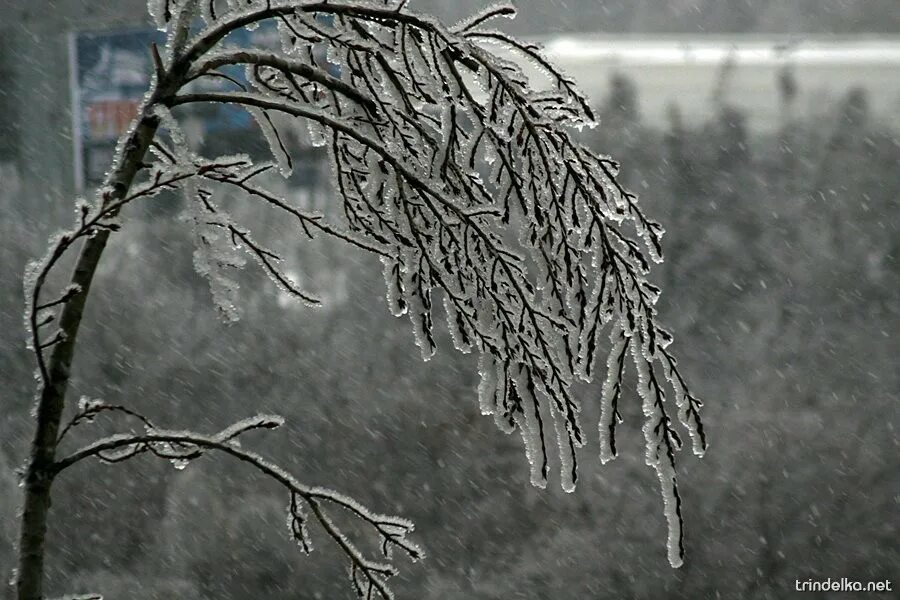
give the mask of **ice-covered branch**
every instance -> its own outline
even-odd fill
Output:
[[[341,94],[359,104],[371,110],[377,110],[375,101],[341,80],[332,76],[320,68],[314,67],[298,60],[287,59],[270,52],[263,52],[256,50],[239,50],[230,52],[219,53],[194,67],[188,76],[188,81],[226,65],[256,65],[271,68],[281,72],[296,75]]]
[[[253,176],[264,170],[268,170],[272,165],[267,165],[263,167],[258,167],[247,173],[234,176],[212,173],[204,173],[204,177],[220,184],[233,187],[246,193],[252,197],[259,198],[269,205],[294,217],[308,237],[312,237],[311,228],[346,242],[359,248],[378,255],[387,256],[386,250],[378,246],[329,224],[321,214],[309,213],[302,211],[291,205],[284,199],[250,181]]]
[[[122,414],[135,419],[146,427],[151,429],[155,428],[153,424],[148,418],[137,412],[124,406],[108,404],[98,399],[92,399],[84,395],[79,401],[76,412],[68,423],[62,429],[58,437],[58,443],[61,442],[69,431],[81,424],[93,422],[98,415],[105,413],[114,413]]]
[[[604,327],[614,330],[607,360],[609,377],[601,392],[601,455],[604,461],[614,457],[625,350],[638,344],[639,373],[659,365],[674,394],[680,422],[690,434],[696,454],[707,446],[699,416],[700,402],[688,390],[668,347],[672,338],[656,321],[657,288],[647,280],[651,263],[662,260],[662,227],[644,215],[633,196],[617,180],[618,163],[593,153],[578,142],[571,129],[593,125],[593,111],[571,78],[558,71],[537,47],[482,27],[488,19],[510,14],[508,6],[493,7],[450,29],[400,6],[364,2],[255,3],[244,10],[221,15],[197,36],[184,56],[201,55],[234,29],[272,18],[280,30],[286,58],[277,62],[266,54],[223,52],[208,59],[210,68],[239,62],[252,66],[248,88],[228,93],[184,93],[169,100],[170,106],[210,102],[240,104],[251,111],[291,117],[289,127],[307,127],[313,140],[329,149],[344,220],[355,239],[372,239],[382,252],[392,312],[409,315],[424,359],[435,353],[433,295],[440,289],[455,345],[464,352],[475,349],[484,355],[482,373],[483,411],[495,414],[501,426],[521,429],[536,486],[547,484],[547,425],[552,423],[562,467],[560,475],[564,489],[573,490],[577,475],[576,449],[586,443],[579,421],[580,403],[571,390],[577,379],[591,381]],[[326,45],[331,59],[341,67],[341,82],[375,106],[339,89],[312,60],[308,45]],[[549,75],[550,89],[536,90],[518,63],[497,57],[489,48],[500,44]],[[664,422],[664,443],[674,438],[661,392],[653,408],[654,432]],[[682,547],[680,510],[669,516],[671,546]],[[273,155],[283,164],[283,147],[274,131],[267,132]],[[302,75],[329,93],[314,95],[292,76]],[[665,451],[673,469],[676,444]],[[258,119],[265,133],[275,121]],[[315,15],[330,15],[331,22],[317,22]],[[665,491],[675,483],[661,479]]]
[[[138,199],[155,195],[166,189],[176,189],[176,185],[209,170],[223,166],[212,163],[213,167],[208,164],[196,165],[191,168],[169,172],[154,170],[148,180],[140,184],[130,193],[114,198],[112,189],[102,190],[98,204],[92,205],[83,200],[77,202],[75,226],[70,230],[55,236],[49,250],[42,259],[30,263],[26,270],[25,282],[26,298],[26,322],[30,336],[29,346],[34,352],[42,380],[46,385],[49,381],[44,350],[66,333],[61,329],[54,332],[49,341],[41,337],[40,327],[56,319],[54,315],[48,315],[46,311],[63,306],[83,291],[77,283],[70,283],[58,298],[47,301],[42,301],[45,284],[50,273],[72,246],[83,239],[92,237],[99,231],[115,232],[121,227],[117,217],[125,206]]]
[[[259,415],[238,422],[214,435],[148,428],[145,433],[119,434],[100,439],[56,461],[54,470],[60,472],[86,459],[95,458],[105,462],[118,463],[144,453],[150,453],[173,462],[178,469],[209,451],[224,453],[252,467],[280,485],[289,495],[288,522],[292,537],[306,554],[313,549],[308,529],[309,514],[347,557],[353,575],[351,580],[357,591],[361,588],[370,594],[376,593],[385,600],[394,598],[387,580],[397,573],[391,550],[396,547],[415,561],[423,556],[422,550],[408,538],[414,528],[411,522],[402,518],[373,512],[354,500],[330,489],[305,485],[285,470],[256,453],[242,448],[236,440],[249,431],[278,428],[284,421],[274,415]],[[380,559],[367,557],[335,521],[330,510],[335,508],[342,509],[369,526],[375,534],[383,555]]]

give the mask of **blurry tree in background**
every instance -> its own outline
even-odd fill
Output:
[[[207,279],[215,306],[227,322],[239,319],[236,272],[250,255],[282,293],[314,305],[321,301],[300,286],[282,258],[261,241],[274,233],[246,223],[265,207],[312,238],[316,231],[380,257],[393,315],[409,315],[423,359],[431,359],[436,349],[433,302],[440,293],[453,346],[465,354],[479,354],[479,406],[505,432],[521,431],[534,485],[545,488],[551,459],[546,442],[555,438],[562,489],[573,492],[578,473],[575,450],[586,443],[575,384],[592,381],[601,334],[612,340],[599,405],[601,457],[604,462],[617,457],[616,430],[626,409],[621,402],[625,361],[635,367],[642,412],[645,462],[655,471],[662,493],[669,563],[681,567],[684,555],[681,499],[676,485],[675,454],[683,444],[669,413],[674,411],[697,456],[707,449],[697,399],[690,391],[669,348],[673,338],[655,319],[659,289],[647,280],[651,262],[661,263],[661,226],[645,216],[616,178],[618,163],[589,151],[571,132],[593,124],[593,111],[572,81],[556,71],[536,47],[484,27],[492,19],[515,14],[510,5],[493,6],[449,28],[400,4],[149,0],[150,15],[168,35],[163,53],[151,45],[155,76],[132,125],[119,141],[110,170],[94,201],[77,200],[75,227],[53,236],[48,253],[25,271],[26,321],[38,385],[35,432],[23,478],[24,494],[15,584],[18,600],[42,600],[51,488],[59,473],[89,458],[112,464],[150,455],[170,461],[179,470],[212,450],[236,459],[287,492],[290,536],[307,555],[313,548],[307,524],[316,523],[347,561],[352,588],[361,596],[389,598],[395,548],[417,560],[422,552],[407,538],[413,527],[408,520],[374,513],[339,492],[307,486],[239,442],[253,432],[281,427],[283,418],[261,413],[208,434],[165,428],[124,400],[106,401],[86,394],[67,412],[65,401],[87,298],[108,241],[124,226],[119,216],[134,203],[177,189],[184,193],[197,273]],[[246,558],[229,542],[222,557],[197,561],[192,545],[211,546],[200,538],[181,539],[177,507],[143,502],[144,512],[175,521],[166,539],[176,547],[165,556],[193,573],[202,592],[216,596],[242,589],[231,581],[238,566],[263,552],[253,539],[260,522],[271,521],[272,505],[258,497],[249,506],[228,504],[224,478],[217,478],[214,493],[198,482],[187,497],[208,512],[228,514],[228,525],[214,533],[250,545]],[[196,153],[170,109],[209,103],[238,104],[258,123],[274,163],[255,164],[246,154],[208,157]],[[290,175],[295,163],[282,131],[297,130],[328,150],[342,217],[305,212],[264,185],[270,174]],[[484,43],[501,43],[540,67],[552,81],[550,90],[533,90],[521,67],[487,52]],[[268,21],[276,26],[281,50],[230,46],[229,34]],[[67,452],[68,435],[100,417],[132,423],[131,430],[98,438]],[[287,594],[275,556],[244,593]],[[145,538],[132,522],[119,532],[124,557],[135,559]],[[622,79],[622,95],[612,105],[623,121],[635,121],[634,90]],[[210,77],[225,78],[235,89],[208,93],[187,84]],[[139,365],[142,359],[124,349],[101,357]],[[344,73],[338,78],[318,60],[317,44]],[[57,271],[81,245],[68,283]],[[123,486],[114,492],[121,502],[141,493],[137,486]],[[360,523],[362,532],[333,520],[345,511]],[[218,69],[234,65],[245,68],[244,83]],[[233,349],[240,354],[261,350],[258,343]],[[133,337],[123,335],[117,346],[127,348]],[[671,388],[673,409],[663,388]]]
[[[793,0],[789,2],[773,0],[521,0],[516,3],[519,10],[534,17],[512,23],[509,28],[517,33],[544,33],[550,31],[584,32],[589,31],[649,33],[653,32],[730,33],[766,32],[777,33],[795,33],[896,32],[900,26],[900,17],[894,0]],[[450,3],[437,0],[423,0],[419,3],[425,8],[449,19],[459,19],[480,6],[479,0],[460,0]]]

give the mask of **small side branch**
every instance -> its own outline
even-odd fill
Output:
[[[268,250],[252,240],[248,233],[229,223],[225,224],[213,222],[209,225],[225,227],[229,232],[235,246],[243,245],[278,285],[290,294],[299,298],[310,305],[320,305],[321,301],[317,298],[308,294],[302,290],[283,272],[274,264],[283,260],[280,256]]]
[[[308,237],[312,238],[311,227],[320,231],[325,234],[339,239],[366,251],[382,256],[390,256],[386,250],[371,243],[339,229],[327,223],[322,215],[303,212],[289,205],[286,200],[250,183],[250,178],[271,167],[267,165],[255,169],[237,178],[215,173],[203,173],[204,177],[212,181],[233,186],[245,192],[251,196],[259,198],[274,207],[290,214],[298,220],[304,232]]]
[[[279,71],[291,73],[339,93],[369,110],[374,112],[378,109],[376,103],[354,87],[320,69],[311,66],[303,62],[284,58],[272,53],[263,52],[255,50],[241,50],[227,53],[218,54],[195,67],[188,76],[188,81],[226,65],[249,64],[270,67]]]
[[[154,66],[157,81],[162,81],[165,75],[165,68],[156,43],[152,42],[150,47],[150,51]]]
[[[55,462],[53,472],[58,473],[88,458],[95,458],[108,463],[121,462],[138,455],[148,453],[170,460],[179,468],[208,451],[219,451],[250,465],[277,483],[289,493],[290,498],[288,523],[293,537],[305,553],[312,550],[307,525],[309,513],[349,560],[355,588],[368,590],[370,599],[376,593],[385,600],[394,598],[387,582],[397,571],[391,560],[391,550],[396,546],[414,561],[424,557],[423,551],[408,538],[414,527],[410,521],[397,517],[375,513],[350,498],[329,489],[305,485],[280,467],[256,453],[243,449],[237,442],[237,438],[251,430],[276,428],[284,422],[279,416],[261,415],[239,422],[213,435],[205,435],[193,432],[151,429],[141,434],[120,434],[100,439]],[[375,531],[382,550],[383,560],[373,559],[365,555],[333,520],[328,507],[337,507],[350,513]]]
[[[55,300],[43,303],[37,305],[36,309],[39,311],[45,310],[69,301],[72,297],[80,291],[80,287],[74,284],[69,284],[61,296]]]
[[[57,344],[66,339],[66,336],[64,332],[59,329],[50,339],[41,343],[39,347],[42,350]]]
[[[67,433],[75,427],[83,423],[90,423],[99,415],[103,413],[119,413],[134,418],[143,424],[147,429],[153,429],[154,425],[150,420],[141,414],[124,406],[107,404],[99,400],[93,400],[86,397],[82,397],[78,405],[78,411],[66,425],[64,426],[59,435],[57,444],[63,440]]]

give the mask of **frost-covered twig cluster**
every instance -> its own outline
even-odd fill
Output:
[[[647,280],[651,262],[660,262],[662,227],[642,214],[635,197],[617,182],[617,162],[594,154],[576,140],[575,131],[594,122],[587,98],[534,47],[488,27],[494,18],[514,15],[511,5],[496,5],[450,28],[409,8],[407,0],[149,0],[150,13],[169,36],[163,53],[152,47],[155,76],[133,128],[120,140],[112,170],[94,205],[79,202],[76,228],[55,238],[46,258],[32,265],[27,282],[27,322],[42,384],[33,457],[28,476],[23,542],[29,546],[20,583],[42,572],[38,554],[44,539],[27,531],[45,526],[49,479],[62,468],[91,455],[113,463],[147,451],[183,464],[208,449],[217,449],[254,465],[290,489],[290,529],[305,551],[311,549],[305,531],[307,509],[351,559],[351,581],[360,595],[391,597],[385,582],[394,567],[366,559],[326,516],[323,506],[336,503],[375,527],[387,556],[393,544],[416,556],[406,537],[412,526],[404,520],[374,515],[333,492],[304,487],[286,473],[234,443],[246,422],[213,436],[158,430],[145,420],[147,432],[103,439],[62,460],[54,459],[57,443],[70,428],[102,411],[126,412],[86,402],[71,423],[59,432],[74,344],[88,289],[109,234],[119,228],[118,215],[129,202],[175,188],[184,192],[196,243],[195,266],[209,280],[214,301],[228,319],[237,318],[235,283],[227,274],[250,255],[280,288],[310,304],[318,300],[295,284],[281,267],[279,255],[257,242],[250,229],[229,216],[215,199],[225,189],[287,215],[307,235],[328,234],[381,257],[391,312],[409,317],[424,359],[435,354],[435,304],[441,304],[456,349],[480,354],[480,406],[505,432],[521,431],[535,486],[546,486],[550,457],[547,440],[555,437],[562,487],[572,492],[577,478],[576,449],[586,444],[574,384],[591,380],[606,328],[611,342],[600,398],[600,452],[603,462],[616,456],[615,435],[625,364],[634,364],[645,417],[646,461],[660,478],[668,527],[669,562],[678,567],[683,557],[681,506],[675,479],[675,453],[682,447],[663,388],[671,388],[678,418],[699,456],[706,448],[697,399],[688,388],[668,347],[673,337],[657,323],[655,306],[660,290]],[[175,116],[182,106],[220,102],[242,107],[255,117],[275,162],[255,165],[247,156],[201,157],[193,151]],[[334,209],[327,215],[307,213],[264,188],[257,177],[275,169],[287,177],[294,165],[285,134],[290,130],[328,151],[333,171]],[[64,253],[82,238],[85,242],[71,282],[55,299],[44,300],[44,284]],[[233,32],[267,25],[277,32],[276,48],[246,48],[233,45]],[[550,89],[536,90],[519,65],[490,51],[497,45],[546,73]],[[40,583],[20,584],[20,599],[39,596]],[[225,91],[204,91],[204,80],[225,82]],[[60,313],[57,332],[42,334]],[[44,350],[54,347],[49,366]]]
[[[118,231],[121,226],[118,219],[119,212],[128,204],[137,199],[153,196],[165,189],[177,189],[177,184],[198,175],[198,170],[189,170],[184,171],[172,170],[165,173],[155,171],[150,179],[122,197],[112,199],[111,190],[103,190],[94,204],[80,198],[76,205],[76,226],[69,231],[58,234],[51,240],[50,248],[44,257],[29,264],[25,276],[24,285],[26,296],[25,322],[28,333],[28,346],[35,353],[41,385],[48,385],[50,381],[45,351],[66,338],[67,332],[62,325],[54,329],[52,334],[46,335],[42,332],[59,324],[58,313],[74,296],[82,292],[78,284],[69,284],[55,299],[43,300],[44,289],[48,277],[68,250],[80,240],[93,237],[100,231]]]
[[[644,404],[647,461],[659,475],[669,523],[670,562],[682,562],[680,502],[675,483],[674,456],[682,444],[664,399],[663,380],[672,388],[679,420],[691,436],[694,452],[702,454],[706,446],[696,397],[689,391],[668,347],[672,336],[657,323],[655,305],[660,290],[646,280],[651,261],[660,262],[662,227],[646,217],[616,179],[617,163],[593,154],[576,140],[572,129],[593,124],[591,109],[572,81],[555,70],[536,48],[485,27],[492,18],[512,14],[512,7],[496,6],[450,29],[392,2],[301,3],[251,2],[236,14],[215,17],[205,10],[206,28],[186,47],[185,56],[199,55],[238,27],[274,20],[282,43],[281,52],[223,47],[206,53],[191,68],[191,80],[213,75],[224,65],[244,65],[247,84],[236,82],[234,92],[178,94],[171,106],[202,102],[236,103],[249,109],[266,135],[278,166],[285,174],[292,166],[276,121],[278,114],[290,116],[284,127],[302,127],[330,152],[342,220],[327,230],[381,255],[392,312],[410,317],[424,359],[434,353],[434,302],[438,293],[457,349],[481,353],[481,406],[505,430],[519,429],[524,439],[535,485],[544,486],[548,475],[547,437],[556,437],[563,487],[571,492],[577,479],[576,451],[586,440],[579,419],[580,403],[571,391],[575,380],[591,381],[602,328],[608,325],[613,343],[601,399],[601,455],[605,462],[616,455],[615,430],[626,353],[635,367]],[[490,44],[507,46],[548,74],[553,84],[550,90],[535,91],[519,65],[491,54]],[[283,202],[235,177],[218,178],[284,209]],[[343,71],[337,79],[314,60],[313,45],[327,46],[329,60]],[[297,216],[308,233],[309,217]]]

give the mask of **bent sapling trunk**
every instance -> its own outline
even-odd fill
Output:
[[[78,333],[92,282],[111,231],[107,229],[99,229],[85,240],[71,278],[75,291],[65,303],[59,319],[59,341],[54,343],[37,406],[36,427],[25,476],[24,510],[22,515],[18,566],[16,574],[17,600],[41,600],[43,596],[43,567],[48,514],[51,502],[51,490],[57,444]],[[148,111],[152,104],[148,102],[140,120],[122,147],[123,152],[117,168],[109,176],[103,201],[104,206],[120,201],[126,196],[158,127],[159,118]]]

